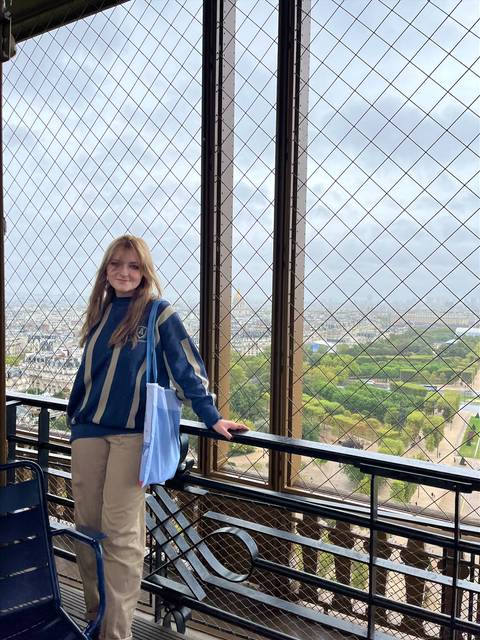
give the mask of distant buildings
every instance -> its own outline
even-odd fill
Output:
[[[56,394],[70,389],[83,352],[78,346],[78,333],[84,308],[78,307],[52,308],[32,304],[18,307],[7,307],[6,355],[19,360],[10,362],[7,366],[7,386],[23,392],[32,389],[40,393]],[[303,343],[315,350],[327,345],[329,353],[335,352],[339,344],[366,344],[384,335],[404,332],[413,327],[447,326],[459,336],[480,336],[478,316],[466,306],[460,304],[451,309],[429,309],[423,302],[403,312],[392,309],[386,302],[368,311],[352,302],[343,303],[338,309],[329,309],[321,305],[307,307],[303,314]],[[230,342],[232,351],[243,356],[256,356],[268,350],[271,344],[271,308],[269,303],[254,309],[240,292],[236,291],[232,297]],[[196,339],[199,330],[198,307],[180,302],[176,306],[190,334]]]
[[[427,308],[423,305],[418,305],[399,317],[398,322],[406,325],[423,327],[438,326],[452,328],[462,326],[472,327],[479,322],[478,316],[466,308],[460,309],[453,309],[442,311]]]
[[[21,355],[25,352],[26,346],[28,342],[28,337],[23,335],[17,336],[7,336],[6,341],[6,356],[12,356],[17,357]]]
[[[51,395],[69,392],[82,357],[82,351],[79,347],[77,333],[83,309],[69,307],[52,309],[35,305],[27,305],[19,308],[7,307],[6,354],[17,358],[18,362],[6,365],[6,386],[22,392],[34,391]]]

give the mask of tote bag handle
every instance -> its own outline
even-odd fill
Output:
[[[158,309],[161,301],[158,299],[153,300],[149,316],[147,330],[147,342],[146,349],[147,353],[146,372],[146,383],[157,382],[158,375],[157,362],[155,351],[155,341],[154,328]],[[159,345],[160,343],[160,337],[159,339]]]

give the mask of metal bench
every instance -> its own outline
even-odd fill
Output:
[[[235,526],[220,527],[212,533],[202,537],[188,520],[181,509],[162,486],[155,486],[146,499],[147,506],[146,521],[147,529],[156,543],[152,546],[155,557],[155,569],[144,580],[162,588],[162,598],[165,604],[164,609],[163,624],[168,627],[174,622],[178,631],[185,634],[186,622],[191,618],[192,606],[203,601],[207,595],[203,585],[229,585],[230,590],[234,589],[233,585],[247,581],[251,574],[258,552],[257,545],[251,536],[242,528]],[[240,574],[229,569],[220,562],[207,546],[207,541],[217,536],[232,536],[242,543],[250,560],[250,567],[248,572]],[[173,567],[182,581],[175,581],[168,575]]]
[[[184,507],[179,506],[163,486],[153,486],[151,494],[147,496],[147,508],[146,521],[147,529],[155,542],[152,547],[154,569],[144,580],[160,588],[161,606],[156,608],[156,614],[168,628],[174,622],[179,632],[184,633],[193,610],[205,613],[258,633],[267,633],[267,637],[292,637],[281,633],[276,634],[266,626],[265,621],[256,620],[253,611],[250,620],[211,602],[209,594],[216,589],[237,599],[259,603],[280,614],[293,615],[303,620],[307,635],[309,626],[313,625],[317,636],[321,625],[340,632],[365,637],[365,629],[354,623],[342,620],[264,591],[258,583],[250,580],[255,570],[271,572],[288,580],[294,574],[316,586],[323,584],[322,578],[290,569],[261,557],[256,542],[240,522],[210,511],[200,514],[195,522],[190,522],[184,512]],[[226,567],[212,552],[207,543],[220,536],[233,536],[237,544],[243,545],[245,571],[240,574]],[[200,534],[196,527],[207,521],[215,521],[224,525],[205,535]],[[208,491],[196,487],[188,486],[182,488],[193,500],[208,496]],[[271,528],[272,535],[281,533]],[[325,637],[334,638],[331,631]],[[393,638],[385,634],[382,639]]]

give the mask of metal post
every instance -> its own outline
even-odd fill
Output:
[[[272,434],[301,437],[301,378],[303,334],[304,244],[305,238],[307,117],[308,109],[307,91],[309,24],[310,1],[294,0],[279,3],[278,59],[274,219],[274,248],[272,278],[272,333],[270,421]],[[275,490],[280,490],[295,473],[291,465],[286,469],[283,455],[273,451],[270,455],[270,486]]]
[[[11,31],[11,14],[7,9],[5,1],[1,0],[0,9],[1,42],[0,47],[0,404],[0,464],[6,463],[8,456],[6,403],[6,330],[5,309],[6,305],[5,292],[5,251],[4,242],[6,231],[6,224],[4,208],[3,163],[3,63],[9,60],[15,53],[15,49]]]
[[[303,310],[304,312],[306,219],[308,124],[308,97],[309,89],[311,0],[303,0],[297,3],[296,42],[294,136],[292,204],[292,227],[290,284],[291,298],[289,321],[289,357],[290,361],[288,385],[289,391],[288,396],[287,435],[296,438],[302,438],[303,373],[304,341],[303,335],[304,329]],[[286,484],[290,485],[300,472],[301,457],[297,456],[288,456],[287,461]]]
[[[233,178],[234,80],[235,38],[235,0],[205,0],[203,9],[202,98],[201,221],[200,278],[200,350],[205,361],[213,391],[217,395],[220,412],[228,417],[231,321]],[[212,468],[211,443],[202,439],[199,444],[199,463],[202,473],[208,473]]]
[[[16,444],[13,440],[13,438],[16,434],[16,430],[17,426],[16,422],[17,414],[17,407],[19,403],[15,401],[10,402],[6,403],[6,422],[7,444],[7,461],[13,461],[16,457]]]
[[[5,275],[4,270],[5,256],[4,247],[5,225],[3,184],[3,62],[0,65],[0,399],[1,403],[0,418],[0,464],[4,464],[7,460],[6,406],[6,377],[5,354],[6,341],[5,338]],[[2,3],[2,23],[5,9],[3,1]]]
[[[370,537],[369,560],[369,591],[368,614],[368,623],[367,636],[368,640],[373,640],[375,636],[375,612],[374,597],[377,591],[376,579],[377,577],[377,528],[376,530],[378,507],[378,485],[376,476],[372,474],[370,485]]]
[[[213,357],[213,346],[214,342],[212,333],[214,308],[212,304],[214,293],[214,253],[213,249],[215,233],[215,165],[216,129],[215,124],[216,108],[215,104],[218,76],[217,41],[217,28],[220,0],[205,0],[203,7],[202,96],[202,127],[201,188],[200,263],[200,349],[207,366],[211,364]]]
[[[49,440],[50,414],[48,409],[43,406],[40,410],[38,421],[38,462],[44,471],[47,471],[49,463],[49,451],[47,447]]]
[[[452,593],[450,619],[450,631],[449,636],[451,640],[455,640],[456,636],[455,629],[455,621],[458,613],[457,610],[460,602],[459,597],[458,583],[459,575],[460,553],[459,549],[460,535],[460,491],[455,489],[454,534],[453,564],[452,571]]]
[[[474,597],[475,595],[473,591],[468,591],[468,615],[467,620],[473,622],[474,620]],[[468,576],[468,580],[473,583],[475,580],[475,575],[476,571],[475,564],[475,554],[470,552],[470,560],[468,570],[469,572]],[[472,637],[470,633],[468,635],[468,640],[471,640]]]
[[[16,419],[17,413],[16,408],[19,403],[15,401],[6,402],[6,421],[7,443],[7,462],[14,461],[16,458],[16,444],[13,440],[13,438],[16,434]],[[15,469],[10,469],[7,473],[7,483],[14,483],[15,479]]]

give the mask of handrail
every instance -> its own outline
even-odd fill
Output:
[[[480,594],[475,574],[480,554],[480,527],[460,520],[460,495],[480,489],[480,473],[455,467],[326,444],[256,432],[235,434],[233,441],[287,454],[322,459],[355,466],[370,477],[370,494],[363,502],[332,500],[325,495],[304,495],[291,486],[279,491],[246,482],[227,482],[223,476],[206,476],[180,470],[169,483],[169,487],[198,498],[208,494],[214,501],[220,496],[251,505],[276,508],[291,514],[303,514],[296,526],[262,531],[276,539],[300,545],[303,560],[311,565],[299,571],[289,566],[288,562],[271,555],[259,562],[256,570],[290,579],[312,589],[325,588],[333,594],[332,610],[340,610],[351,598],[366,603],[365,613],[356,612],[357,622],[367,623],[368,629],[354,624],[356,637],[372,637],[376,627],[375,607],[398,612],[411,621],[412,628],[421,630],[423,620],[438,625],[445,633],[466,632],[477,633],[480,626],[475,620],[475,600],[478,606]],[[50,411],[66,411],[67,401],[10,391],[7,396],[7,437],[10,456],[25,455],[30,447],[36,448],[38,460],[50,477],[68,481],[70,473],[56,468],[58,454],[70,455],[71,449],[66,439],[52,437],[50,430]],[[382,476],[446,489],[455,494],[454,519],[435,519],[378,503],[378,478]],[[310,609],[302,605],[273,598],[266,592],[234,587],[241,596],[280,603],[284,611],[304,618]],[[388,571],[401,575],[410,597],[405,604],[386,596],[386,575]],[[419,580],[423,595],[425,582],[433,582],[441,592],[441,606],[439,611],[423,606],[416,596]],[[368,589],[359,594],[343,573],[358,561],[368,567]],[[335,556],[335,579],[312,572],[312,554],[323,552]],[[33,433],[24,432],[17,422],[18,408],[23,405],[39,408],[38,429]],[[402,554],[415,553],[408,547],[402,546],[401,560],[390,560],[392,549],[387,539],[391,535],[407,539],[420,554],[419,564]],[[224,439],[200,423],[184,419],[181,423],[181,433],[218,440]],[[308,528],[320,519],[343,524],[340,528],[335,527],[326,542]],[[369,530],[363,544],[364,551],[354,553],[351,546],[343,540],[345,535],[360,538],[351,525]],[[430,557],[425,544],[442,549],[441,557],[437,552],[437,572],[426,571],[423,556]],[[60,509],[72,507],[72,501],[60,495],[48,494],[49,501]],[[463,592],[468,594],[469,610],[468,621],[461,617],[458,608]],[[200,610],[204,603],[182,595],[184,605]],[[147,589],[161,598],[165,584],[155,585],[149,583]],[[325,613],[323,623],[338,629],[339,620]],[[214,606],[211,613],[219,617],[236,615]],[[247,529],[258,530],[258,522],[253,518],[251,523],[243,522]],[[279,638],[278,630],[268,628],[266,637]],[[174,597],[176,588],[173,582],[166,590]],[[307,590],[302,594],[308,600],[312,597]],[[241,626],[248,626],[248,620],[242,618]],[[402,628],[389,623],[393,631]]]
[[[360,468],[369,468],[368,473],[385,476],[387,471],[394,471],[398,473],[397,477],[413,482],[421,481],[424,485],[441,486],[447,489],[454,489],[457,485],[462,493],[480,489],[480,472],[469,469],[467,476],[464,469],[457,468],[445,465],[374,452],[365,451],[337,445],[320,444],[315,442],[258,432],[250,432],[234,435],[234,443],[247,444],[272,450],[353,465]],[[184,420],[181,424],[181,431],[191,435],[202,435],[213,439],[224,440],[221,436],[204,426],[191,421]]]
[[[50,396],[30,394],[14,391],[7,391],[6,396],[7,402],[13,401],[17,401],[24,405],[41,408],[46,408],[56,410],[62,410],[66,411],[68,401],[64,399],[61,399]]]
[[[289,454],[305,456],[352,465],[380,476],[387,476],[393,471],[396,478],[431,486],[435,486],[450,490],[457,490],[463,493],[480,490],[480,472],[469,469],[467,474],[465,469],[452,466],[357,449],[337,445],[321,444],[316,442],[251,431],[234,435],[234,443],[247,444]],[[23,405],[55,410],[65,411],[67,406],[66,400],[17,392],[7,392],[7,401],[20,401]],[[183,433],[223,441],[223,437],[200,423],[182,418],[180,428]],[[56,450],[60,451],[60,444]]]

